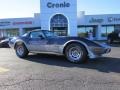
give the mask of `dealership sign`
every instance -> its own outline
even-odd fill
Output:
[[[66,8],[70,7],[70,3],[67,2],[57,3],[48,2],[47,5],[48,8]]]
[[[100,19],[99,17],[99,19],[95,18],[91,18],[89,21],[89,23],[101,23],[105,20],[104,19]]]
[[[115,22],[120,22],[120,17],[113,17],[101,18],[96,18],[92,17],[89,21],[89,23],[104,23],[102,22],[106,21],[110,23]],[[106,20],[105,21],[105,19],[106,19]]]
[[[120,16],[119,18],[113,17],[109,17],[108,20],[108,22],[120,22]]]
[[[34,23],[31,21],[22,21],[20,22],[13,22],[13,25],[30,25]]]

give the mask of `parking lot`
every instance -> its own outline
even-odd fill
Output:
[[[71,63],[64,58],[65,57],[50,55],[44,55],[42,54],[38,55],[34,55],[32,54],[28,56],[29,57],[25,59],[21,59],[16,56],[14,51],[13,50],[8,48],[9,49],[0,49],[0,90],[120,90],[120,49],[119,45],[115,46],[112,47],[112,51],[111,53],[106,55],[102,58],[97,59],[93,61],[89,61],[88,63],[84,64],[75,64]]]

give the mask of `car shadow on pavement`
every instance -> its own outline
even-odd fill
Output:
[[[72,67],[82,68],[91,69],[98,70],[98,71],[107,73],[112,72],[120,73],[120,58],[104,57],[98,59],[92,60],[84,64],[77,64],[71,63],[68,61],[67,60],[65,57],[61,56],[49,55],[39,54],[37,55],[30,55],[24,60],[26,60],[38,63],[49,65],[64,67],[69,67],[67,68]]]

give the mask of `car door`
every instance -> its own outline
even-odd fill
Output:
[[[50,52],[57,53],[59,48],[59,45],[57,43],[58,41],[56,33],[55,35],[54,32],[48,31],[44,31],[44,34],[46,37],[47,42],[45,46],[46,50],[46,52]]]
[[[59,52],[59,45],[57,44],[57,40],[59,39],[56,38],[49,38],[48,41],[47,45],[45,46],[48,47],[48,52],[52,52],[57,53]]]
[[[41,52],[46,52],[46,48],[45,48],[47,41],[45,38],[44,33],[43,35],[42,31],[35,31],[30,33],[29,45],[30,51]]]

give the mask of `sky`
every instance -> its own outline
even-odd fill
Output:
[[[40,13],[40,1],[38,0],[0,0],[0,18],[12,18],[27,17],[33,17],[34,15],[34,13]],[[90,15],[95,14],[120,14],[120,0],[77,0],[77,9],[78,13],[80,11],[85,11],[85,14],[89,15],[90,13]]]

